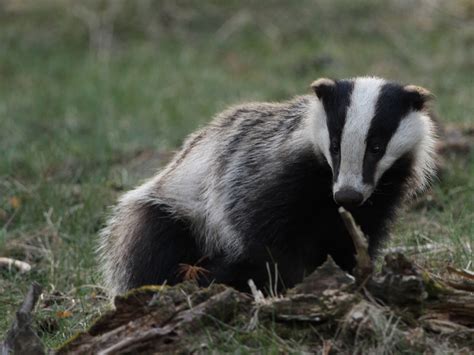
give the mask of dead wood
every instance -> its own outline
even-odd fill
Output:
[[[346,313],[360,299],[359,295],[338,290],[327,290],[320,295],[302,294],[296,294],[286,297],[275,299],[271,304],[263,306],[260,311],[262,317],[266,315],[280,321],[292,321],[316,323],[320,323],[337,320]]]
[[[452,288],[448,283],[422,270],[400,253],[388,254],[381,272],[370,275],[362,288],[354,279],[339,268],[330,258],[294,288],[279,296],[262,298],[258,290],[254,290],[255,301],[251,296],[222,285],[212,285],[207,288],[199,288],[194,282],[187,282],[173,287],[163,286],[150,286],[137,289],[115,299],[115,308],[103,316],[88,330],[79,334],[56,351],[60,354],[110,354],[133,353],[206,352],[200,346],[209,342],[215,332],[221,332],[224,324],[230,328],[240,327],[244,331],[250,332],[258,326],[269,327],[285,335],[295,326],[331,337],[333,349],[340,349],[358,339],[379,339],[381,330],[391,329],[392,336],[402,339],[414,349],[427,349],[426,336],[445,336],[468,345],[474,331],[474,297],[472,293]]]
[[[356,253],[355,257],[356,259],[356,266],[354,270],[354,274],[356,278],[356,282],[360,285],[363,285],[373,272],[373,268],[372,261],[369,254],[368,249],[368,244],[367,240],[359,226],[355,222],[353,217],[350,212],[349,212],[342,207],[339,207],[339,212],[346,228],[348,231],[353,241]]]
[[[418,308],[422,305],[424,300],[428,297],[421,273],[402,253],[388,254],[385,258],[385,263],[380,274],[373,276],[367,283],[367,287],[371,294],[378,299],[383,301],[388,304],[401,306],[405,306],[413,308]]]
[[[462,269],[457,269],[451,266],[447,266],[447,271],[454,277],[451,277],[445,281],[449,286],[455,289],[465,291],[474,292],[474,273],[470,271]]]
[[[0,257],[0,269],[1,267],[10,268],[8,269],[14,268],[23,273],[24,272],[29,272],[31,269],[31,265],[25,262],[5,257]]]
[[[402,339],[414,351],[435,351],[428,346],[427,337],[444,336],[465,346],[474,346],[474,295],[469,288],[474,278],[470,271],[449,268],[449,277],[442,278],[422,269],[399,252],[386,255],[381,272],[375,273],[368,253],[366,239],[349,212],[341,210],[341,216],[353,239],[357,254],[356,259],[355,278],[340,269],[330,257],[310,275],[285,294],[266,297],[250,282],[253,297],[222,285],[212,285],[207,288],[199,288],[194,282],[188,281],[175,286],[146,286],[114,298],[114,308],[102,316],[87,330],[74,337],[57,350],[57,354],[91,354],[206,352],[200,345],[208,343],[216,332],[221,332],[223,327],[249,332],[260,326],[273,329],[282,337],[296,327],[317,336],[321,344],[321,335],[331,338],[330,348],[335,351],[344,350],[357,339],[375,341],[389,329],[392,338]],[[34,286],[17,314],[15,329],[26,329],[25,336],[12,336],[21,332],[14,330],[10,331],[2,348],[5,354],[16,346],[29,346],[29,353],[43,354],[40,342],[30,327],[31,313],[39,291]]]
[[[42,287],[38,283],[33,283],[30,287],[28,292],[21,306],[16,313],[15,318],[11,327],[7,333],[4,341],[0,348],[2,355],[6,355],[11,353],[16,354],[44,354],[44,348],[39,338],[34,331],[32,327],[32,312],[42,291]]]
[[[202,335],[205,326],[212,326],[216,321],[223,322],[230,322],[238,315],[245,315],[251,306],[251,298],[247,295],[221,285],[213,285],[206,289],[200,289],[194,284],[189,282],[173,287],[146,287],[138,289],[116,299],[116,309],[101,319],[86,332],[82,333],[59,349],[58,354],[78,353],[83,354],[96,353],[103,354],[153,352],[175,352],[192,348],[197,345],[192,340]]]
[[[474,281],[474,272],[462,269],[458,269],[451,266],[447,266],[447,271],[453,274],[455,274],[465,279],[465,280],[469,280]]]
[[[341,270],[329,255],[326,262],[303,280],[302,282],[286,293],[289,295],[308,294],[319,295],[327,290],[347,289],[351,287],[355,284],[354,278],[352,276]]]
[[[409,246],[399,246],[386,248],[381,251],[382,254],[387,254],[400,253],[409,255],[420,254],[429,252],[433,252],[433,253],[447,250],[449,246],[439,243],[428,243],[423,245]]]

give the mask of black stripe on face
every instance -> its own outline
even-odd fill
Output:
[[[382,86],[377,102],[374,116],[366,138],[366,149],[363,164],[363,182],[374,185],[375,173],[377,165],[384,155],[388,144],[390,140],[398,128],[401,121],[409,112],[411,108],[410,100],[409,96],[402,86],[394,83],[388,83]]]
[[[329,150],[331,155],[333,170],[333,181],[336,181],[338,176],[340,164],[340,147],[342,131],[344,126],[348,107],[349,107],[354,86],[354,82],[349,80],[341,80],[335,82],[335,85],[322,96],[322,101],[327,117],[327,125],[329,134],[330,144]]]

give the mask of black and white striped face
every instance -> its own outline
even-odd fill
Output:
[[[365,77],[349,80],[334,81],[329,79],[320,79],[311,84],[319,100],[316,109],[314,127],[315,141],[326,158],[333,171],[333,194],[336,202],[347,207],[362,205],[372,194],[383,174],[400,158],[410,156],[413,165],[412,172],[418,188],[422,188],[434,169],[434,124],[424,110],[426,101],[430,98],[429,92],[422,88],[413,86],[403,86],[378,78]]]

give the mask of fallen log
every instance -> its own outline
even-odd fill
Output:
[[[216,319],[220,322],[232,321],[236,316],[245,314],[251,307],[251,299],[248,295],[222,285],[214,285],[205,289],[199,289],[197,285],[190,281],[174,287],[144,287],[130,292],[123,296],[119,296],[115,301],[116,308],[100,319],[87,331],[80,334],[62,346],[56,353],[61,354],[87,354],[94,353],[103,354],[153,352],[174,352],[192,348],[197,345],[193,340],[200,335],[206,325],[212,326]]]
[[[116,308],[105,315],[88,330],[80,334],[58,350],[58,354],[95,353],[191,352],[199,350],[199,344],[209,342],[209,335],[221,328],[222,324],[243,329],[249,329],[248,325],[271,327],[277,322],[279,331],[293,328],[297,323],[300,327],[333,337],[338,334],[340,343],[332,343],[332,347],[343,347],[346,342],[351,343],[354,338],[377,339],[381,330],[393,327],[392,334],[416,349],[425,349],[427,345],[426,338],[432,336],[446,336],[469,345],[474,332],[474,294],[457,290],[433,278],[400,254],[390,254],[385,259],[383,270],[373,275],[362,289],[351,276],[346,274],[330,259],[286,294],[255,301],[248,295],[222,285],[213,285],[206,289],[201,289],[191,282],[171,287],[145,287],[116,298]]]
[[[284,294],[264,297],[251,281],[253,297],[223,285],[214,284],[207,288],[200,288],[192,280],[173,286],[146,286],[114,298],[114,308],[105,313],[88,329],[78,334],[56,350],[56,354],[91,354],[197,352],[210,350],[202,349],[224,328],[251,334],[257,328],[271,329],[281,340],[295,335],[290,331],[296,328],[307,337],[314,337],[310,351],[319,352],[329,351],[352,352],[351,345],[358,341],[368,343],[372,349],[383,349],[386,331],[390,331],[391,341],[413,352],[435,352],[433,337],[442,337],[443,343],[452,342],[474,351],[474,294],[460,286],[472,281],[472,272],[451,268],[451,277],[441,278],[422,269],[399,252],[386,255],[381,272],[374,272],[368,256],[365,238],[348,212],[343,212],[343,217],[355,241],[358,256],[355,278],[342,270],[330,258],[299,284]],[[8,334],[2,349],[6,353],[12,349],[20,349],[25,353],[43,354],[38,338],[32,332],[30,315],[38,296],[38,289],[36,285],[28,294],[12,329],[24,329],[27,336],[19,335],[21,331],[13,330]]]

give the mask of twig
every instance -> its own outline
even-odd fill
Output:
[[[5,257],[0,257],[0,268],[2,267],[6,267],[10,269],[13,267],[19,270],[19,272],[23,273],[24,272],[29,272],[31,269],[31,265],[25,262]]]
[[[401,253],[418,254],[428,252],[440,252],[445,250],[449,250],[448,246],[438,243],[429,243],[424,245],[412,246],[403,246],[391,247],[383,249],[382,252],[384,254],[397,253]]]
[[[349,233],[353,241],[356,253],[355,257],[357,264],[354,271],[358,284],[363,284],[365,281],[371,274],[373,270],[372,262],[370,256],[368,252],[368,242],[359,226],[355,222],[353,217],[350,212],[349,212],[342,207],[339,207],[339,212],[347,230]]]
[[[458,269],[451,266],[447,266],[447,268],[448,272],[452,273],[467,279],[474,280],[474,273],[471,271],[464,269]]]
[[[42,288],[40,284],[33,282],[30,287],[23,303],[18,312],[30,315],[34,308],[38,300],[38,299],[42,292]]]
[[[31,314],[35,306],[42,291],[42,287],[37,283],[34,282],[30,287],[22,305],[16,313],[16,317],[9,331],[7,332],[5,340],[0,348],[0,354],[5,355],[12,353],[17,354],[44,354],[44,350],[41,342],[38,336],[33,330],[31,326],[32,319]]]
[[[249,278],[248,283],[248,284],[251,290],[252,295],[254,299],[255,304],[258,305],[264,304],[268,303],[263,294],[260,290],[258,290],[253,280]]]
[[[458,280],[460,281],[454,280],[447,280],[446,282],[450,287],[455,289],[458,290],[466,291],[470,292],[474,292],[474,282],[473,282],[469,280]]]
[[[470,292],[474,292],[474,274],[472,271],[461,269],[454,268],[453,266],[447,266],[447,271],[451,274],[458,275],[457,279],[450,279],[446,280],[446,283],[453,288]]]

